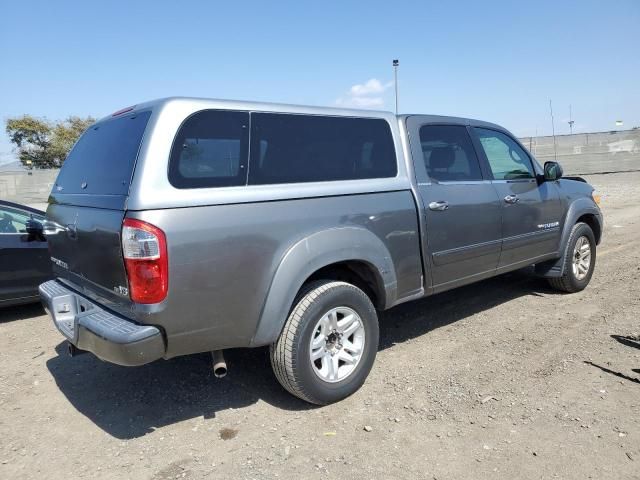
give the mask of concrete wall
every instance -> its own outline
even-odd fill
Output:
[[[28,205],[36,208],[45,209],[48,197],[58,173],[58,169],[40,170],[13,172],[0,172],[0,199],[11,201]]]
[[[566,174],[586,174],[640,170],[640,129],[623,131],[592,133],[556,136],[557,161],[562,165]],[[521,142],[528,148],[541,163],[554,159],[554,152],[553,137],[545,136],[543,137],[530,137],[520,138]]]

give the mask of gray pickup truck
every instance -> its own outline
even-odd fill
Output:
[[[72,353],[89,351],[106,361],[129,366],[200,352],[213,352],[215,375],[225,374],[224,348],[269,346],[275,378],[291,393],[314,404],[333,403],[353,393],[366,381],[378,348],[378,312],[403,303],[531,265],[556,288],[570,293],[586,288],[593,273],[603,220],[591,186],[580,179],[564,179],[560,165],[549,161],[542,167],[506,129],[491,123],[459,118],[200,99],[168,98],[121,110],[91,126],[80,138],[66,160],[51,193],[45,226],[55,278],[39,286],[42,300]]]

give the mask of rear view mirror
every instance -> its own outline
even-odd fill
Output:
[[[560,164],[553,161],[549,161],[544,163],[544,177],[545,181],[554,181],[560,179],[563,175],[563,170]]]
[[[40,240],[44,240],[43,228],[43,224],[35,219],[31,218],[32,219],[27,220],[25,227],[26,227],[26,231],[30,238],[36,238]]]

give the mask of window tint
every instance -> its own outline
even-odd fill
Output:
[[[469,181],[482,180],[482,176],[479,163],[466,128],[462,126],[427,126],[420,127],[420,137],[425,167],[428,175],[432,180],[441,181]]]
[[[397,172],[395,151],[390,128],[387,122],[381,119],[372,119],[280,114],[269,114],[257,113],[252,115],[251,152],[249,179],[249,184],[266,184],[325,181],[393,177]]]
[[[246,161],[248,144],[249,116],[248,112],[238,112],[206,110],[194,114],[185,121],[177,135],[172,147],[169,169],[169,180],[176,188],[195,188],[246,185]]]
[[[488,129],[474,128],[476,133],[484,150],[493,175],[496,180],[504,180],[526,178],[533,178],[535,175],[530,159],[526,153],[514,140],[504,133]]]
[[[0,234],[7,233],[26,233],[26,223],[31,218],[41,222],[45,220],[41,215],[27,211],[3,205],[0,205]]]
[[[56,181],[55,191],[61,193],[106,194],[127,195],[134,166],[145,129],[151,112],[146,111],[103,121],[92,126],[82,135],[67,157]]]

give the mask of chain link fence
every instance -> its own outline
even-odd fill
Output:
[[[521,142],[528,148],[541,163],[556,159],[562,166],[566,174],[580,175],[632,171],[640,170],[640,129],[633,130],[565,135],[559,135],[555,137],[556,144],[554,150],[554,140],[551,136],[519,138]]]

